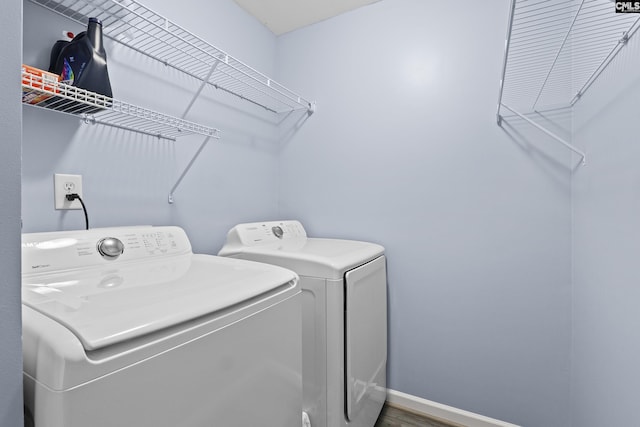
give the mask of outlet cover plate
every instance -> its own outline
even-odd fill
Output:
[[[54,174],[54,196],[55,208],[56,210],[77,209],[82,209],[82,205],[78,200],[69,201],[65,198],[67,194],[77,193],[81,197],[83,197],[82,190],[82,175],[60,174]]]

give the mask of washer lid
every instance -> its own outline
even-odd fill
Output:
[[[275,289],[297,278],[293,272],[278,267],[241,260],[205,255],[186,254],[159,260],[125,263],[118,265],[67,270],[54,273],[32,274],[23,277],[22,298],[23,303],[69,328],[79,339],[86,350],[94,350],[131,339],[239,304]]]
[[[302,276],[320,277],[334,279],[341,279],[347,271],[378,257],[384,253],[384,248],[377,244],[359,241],[300,237],[283,240],[279,242],[254,246],[225,245],[218,255],[233,256],[281,266],[292,270]]]

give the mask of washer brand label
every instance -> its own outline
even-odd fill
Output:
[[[615,1],[615,9],[616,13],[640,13],[640,1]]]
[[[32,265],[31,268],[34,269],[46,268],[52,266],[49,264],[39,264],[37,265]]]

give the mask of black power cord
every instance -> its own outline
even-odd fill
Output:
[[[89,230],[89,223],[87,211],[84,203],[81,197],[76,193],[66,194],[66,198],[68,201],[79,200],[80,203],[84,212],[85,220],[85,224],[86,230]]]

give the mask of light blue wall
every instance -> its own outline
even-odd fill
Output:
[[[284,144],[280,160],[281,216],[301,219],[311,235],[376,241],[387,247],[389,280],[389,384],[392,389],[526,426],[565,427],[569,424],[570,282],[570,153],[520,121],[509,120],[504,130],[495,124],[495,111],[509,6],[509,1],[480,2],[469,0],[454,3],[417,0],[385,0],[278,38],[278,78],[318,102],[318,111]],[[564,112],[551,116],[549,126],[570,139],[570,115]]]
[[[494,116],[509,1],[447,3],[419,0],[387,0],[277,38],[229,0],[178,2],[166,0],[144,0],[147,5],[319,103],[317,112],[305,122],[305,115],[292,115],[277,129],[273,115],[207,90],[188,118],[221,128],[223,140],[210,143],[175,194],[176,205],[167,205],[167,193],[203,138],[190,136],[175,143],[112,129],[79,124],[76,119],[24,107],[22,200],[24,232],[82,228],[82,215],[79,211],[59,212],[52,208],[52,173],[81,173],[84,178],[84,193],[93,227],[143,223],[183,225],[198,252],[216,253],[233,223],[288,217],[302,220],[312,235],[374,241],[385,245],[389,259],[390,388],[530,427],[625,425],[639,423],[632,400],[639,379],[633,364],[639,346],[632,338],[639,320],[632,307],[637,279],[638,227],[633,227],[637,206],[633,135],[640,85],[635,77],[640,49],[634,40],[618,62],[579,104],[573,118],[567,111],[537,118],[563,137],[587,148],[589,165],[575,170],[572,232],[571,171],[576,162],[567,151],[518,120],[508,119],[503,128],[496,126]],[[108,42],[110,71],[116,97],[180,116],[198,83]],[[0,288],[0,319],[3,326],[0,372],[0,425],[12,426],[20,417],[18,289],[5,281]],[[25,1],[24,62],[45,67],[50,49],[61,28],[79,29]],[[2,203],[2,272],[17,272],[17,207]],[[3,69],[15,71],[19,4],[15,1],[3,7]],[[16,180],[20,165],[16,145],[2,144],[2,195],[19,198]],[[3,130],[19,139],[19,108],[1,105]],[[571,278],[573,272],[573,341]]]
[[[0,226],[0,424],[4,427],[18,427],[22,425],[22,378],[20,280],[20,168],[21,114],[19,80],[20,82],[19,68],[21,63],[22,15],[22,0],[8,0],[3,2],[0,17],[0,59],[0,68],[1,72],[0,87],[1,98],[0,107],[0,128],[2,132],[0,148]]]
[[[203,140],[202,136],[188,136],[173,142],[107,127],[81,124],[77,119],[29,107],[24,107],[24,167],[22,185],[24,232],[83,228],[85,222],[81,211],[54,211],[53,206],[53,173],[82,174],[84,198],[92,227],[140,224],[173,224],[185,227],[197,252],[217,253],[229,229],[237,222],[277,218],[277,118],[262,109],[207,87],[186,118],[221,129],[222,139],[210,141],[174,195],[176,204],[167,204],[169,191]],[[188,8],[183,2],[163,0],[146,0],[144,4],[268,75],[274,75],[276,37],[230,0],[191,1]],[[196,81],[110,41],[106,41],[109,70],[115,97],[124,101],[180,117],[199,85]],[[25,0],[25,19],[24,62],[47,69],[50,48],[64,28],[79,32],[82,28]]]
[[[574,316],[572,364],[572,402],[573,426],[582,427],[640,425],[640,414],[637,410],[638,386],[640,382],[640,372],[638,368],[640,316],[638,305],[640,298],[640,221],[640,180],[638,132],[638,117],[640,93],[640,38],[636,35],[576,105],[574,124],[574,142],[587,151],[587,165],[576,172],[573,184],[573,205],[574,215],[573,238]]]

